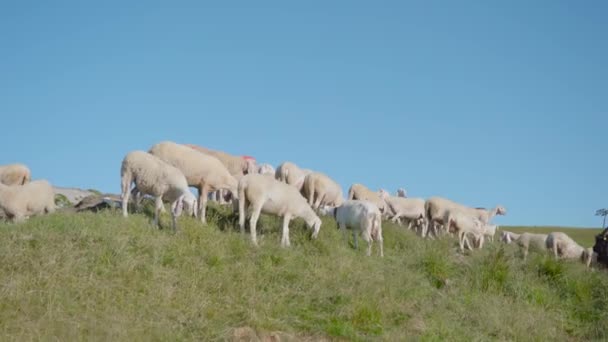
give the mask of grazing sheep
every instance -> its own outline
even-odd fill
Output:
[[[274,167],[272,165],[265,163],[261,164],[260,164],[258,168],[258,173],[260,174],[272,176],[274,179],[276,171]]]
[[[590,267],[594,252],[593,253],[593,248],[584,248],[577,243],[566,234],[562,232],[553,232],[548,235],[546,241],[546,248],[553,251],[555,259],[563,258],[566,259],[580,259],[585,264],[587,268]]]
[[[502,231],[501,236],[501,242],[503,242],[507,244],[509,244],[519,238],[521,234],[517,234],[512,232],[506,231]]]
[[[356,183],[351,185],[348,192],[348,200],[365,200],[369,201],[373,203],[377,206],[381,213],[385,211],[385,204],[379,192],[375,192],[363,185],[358,183]]]
[[[9,165],[0,166],[0,184],[9,185],[23,185],[27,183],[31,180],[31,173],[29,169],[26,165],[22,164],[7,164]]]
[[[127,210],[130,193],[131,184],[134,182],[137,188],[137,193],[147,194],[155,197],[155,209],[154,224],[160,227],[159,218],[160,212],[163,207],[163,198],[171,203],[172,226],[174,231],[177,229],[176,224],[177,217],[181,215],[182,210],[184,206],[192,213],[196,205],[196,200],[194,196],[190,191],[185,177],[180,170],[165,162],[153,155],[142,151],[134,151],[127,154],[122,161],[121,170],[121,187],[122,209],[124,218],[128,216]]]
[[[407,197],[407,193],[405,189],[403,188],[399,188],[397,191],[397,197],[401,197],[405,198]]]
[[[307,199],[310,206],[317,210],[321,206],[339,206],[344,202],[342,190],[339,184],[323,173],[317,172],[312,172],[305,177],[302,192]]]
[[[427,222],[427,226],[424,231],[423,238],[431,228],[437,236],[437,224],[442,224],[446,227],[450,225],[445,221],[450,219],[449,212],[454,209],[479,219],[484,224],[488,224],[495,215],[506,215],[506,209],[500,205],[491,210],[487,210],[482,208],[472,208],[441,197],[430,197],[425,204],[425,210]]]
[[[275,172],[275,178],[278,180],[296,187],[297,189],[301,191],[304,184],[304,179],[306,175],[312,173],[312,171],[305,169],[301,169],[294,163],[289,162],[285,162],[278,166]]]
[[[37,180],[21,185],[8,186],[0,183],[0,209],[8,219],[14,222],[21,222],[34,215],[46,213],[51,213],[55,211],[54,192],[52,187],[48,181],[44,180]]]
[[[355,248],[358,249],[357,235],[360,233],[368,245],[367,252],[367,256],[371,255],[372,242],[375,241],[379,244],[379,252],[381,257],[383,257],[383,241],[381,221],[381,213],[375,204],[366,200],[346,200],[339,206],[332,208],[332,213],[337,223],[340,230],[345,231],[346,228],[352,228]]]
[[[381,191],[381,197],[386,204],[385,212],[388,213],[390,220],[397,223],[401,218],[405,218],[408,222],[407,228],[411,229],[413,223],[420,232],[426,226],[425,209],[425,200],[417,198],[407,198],[395,196],[391,196],[385,191]]]
[[[236,156],[220,151],[213,150],[203,147],[191,144],[184,144],[202,153],[216,158],[227,168],[230,173],[237,181],[246,174],[255,173],[257,172],[257,170],[255,158],[248,156]],[[227,189],[220,189],[215,192],[212,198],[221,204],[229,203],[232,198],[236,197],[236,194],[232,195]]]
[[[252,210],[250,221],[250,229],[252,242],[257,245],[256,225],[261,211],[283,217],[283,225],[281,243],[282,247],[290,246],[289,233],[289,223],[292,218],[299,217],[304,219],[309,228],[313,228],[312,238],[317,238],[321,225],[321,220],[307,203],[305,198],[294,187],[269,177],[262,175],[251,174],[245,176],[239,181],[238,186],[239,224],[241,233],[244,233],[246,213],[248,206],[251,206]]]
[[[257,172],[256,164],[255,159],[249,156],[236,156],[220,151],[213,150],[203,147],[191,144],[185,144],[185,145],[198,151],[206,155],[210,155],[216,158],[227,168],[231,175],[237,179],[237,182],[244,175]]]
[[[528,253],[530,247],[532,247],[543,251],[546,247],[546,242],[548,235],[546,234],[537,234],[525,232],[521,234],[517,240],[515,241],[520,248],[523,252],[523,259],[526,260]]]
[[[194,149],[187,146],[168,141],[165,141],[152,146],[149,152],[164,161],[180,170],[185,176],[189,186],[197,188],[198,192],[198,196],[199,216],[202,223],[206,223],[206,208],[209,192],[223,189],[227,189],[236,194],[238,182],[229,172],[227,168],[215,157],[201,153]]]
[[[459,241],[459,247],[461,252],[463,252],[465,243],[470,246],[467,238],[467,234],[471,234],[473,236],[474,240],[478,242],[478,248],[483,248],[484,236],[485,231],[482,222],[477,218],[471,216],[467,213],[462,212],[456,209],[452,209],[445,215],[450,217],[450,220],[446,220],[445,222],[449,222],[446,228],[449,231],[454,230],[457,234]]]
[[[484,227],[484,235],[488,237],[489,237],[490,241],[493,242],[494,237],[499,227],[497,225],[489,224],[485,224]]]

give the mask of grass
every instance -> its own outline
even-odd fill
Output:
[[[302,220],[291,221],[291,249],[279,248],[281,220],[263,215],[260,221],[260,247],[256,248],[233,227],[234,217],[226,208],[212,207],[209,214],[210,222],[207,227],[190,218],[180,218],[180,230],[176,235],[169,229],[158,230],[151,226],[149,210],[123,218],[118,211],[108,210],[97,213],[60,213],[34,218],[21,225],[0,223],[0,340],[109,340],[132,341],[169,340],[228,340],[242,333],[313,340],[391,341],[400,340],[440,341],[447,340],[607,340],[605,324],[608,318],[608,279],[604,271],[589,271],[576,262],[557,262],[544,254],[532,254],[525,264],[513,245],[490,244],[483,250],[461,255],[454,239],[422,240],[412,233],[389,223],[384,223],[385,258],[379,258],[374,245],[371,258],[365,256],[364,241],[358,250],[352,249],[352,235],[339,233],[333,220],[325,217],[318,240],[311,240]],[[162,223],[169,227],[169,216],[163,216]]]
[[[577,242],[583,246],[587,247],[591,247],[595,242],[595,236],[603,231],[601,228],[579,228],[561,227],[541,226],[523,227],[505,226],[501,226],[500,229],[517,233],[529,232],[532,233],[539,233],[548,234],[552,232],[564,232]]]

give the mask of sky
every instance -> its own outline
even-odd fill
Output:
[[[608,20],[608,3],[604,1],[346,1],[119,1],[2,1],[0,10],[0,164],[19,162],[29,165],[34,179],[46,179],[56,186],[91,188],[119,194],[121,160],[130,151],[147,149],[163,140],[196,144],[238,155],[246,154],[276,166],[285,160],[328,174],[342,186],[345,196],[352,183],[362,183],[373,190],[406,188],[410,197],[443,196],[470,206],[492,207],[499,204],[507,208],[507,215],[494,219],[500,225],[545,225],[599,227],[602,220],[594,215],[596,209],[608,207]]]

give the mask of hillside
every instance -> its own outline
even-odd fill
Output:
[[[44,217],[36,217],[21,225],[0,223],[0,340],[219,340],[257,335],[263,339],[300,340],[340,339],[357,341],[380,340],[599,340],[608,338],[605,327],[608,317],[608,279],[604,271],[588,271],[578,262],[556,262],[543,254],[532,254],[528,263],[523,263],[515,246],[495,243],[480,251],[463,255],[457,253],[455,240],[450,238],[428,241],[389,223],[384,223],[385,258],[379,258],[374,245],[372,258],[364,255],[364,241],[358,250],[352,249],[352,235],[341,236],[332,218],[325,218],[318,240],[310,240],[302,221],[296,219],[291,230],[292,247],[286,250],[279,247],[279,219],[262,215],[260,248],[255,248],[234,229],[235,216],[223,208],[213,207],[210,212],[210,226],[203,226],[192,218],[180,218],[181,230],[175,235],[170,229],[158,230],[150,225],[150,209],[125,219],[117,211],[107,210],[97,213],[58,213]],[[169,216],[163,216],[163,223],[169,226]]]

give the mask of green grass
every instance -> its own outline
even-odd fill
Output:
[[[589,271],[576,262],[557,262],[544,254],[531,254],[527,263],[523,263],[514,245],[489,244],[484,250],[464,255],[458,253],[455,239],[422,240],[412,233],[384,222],[385,258],[379,258],[374,245],[371,257],[365,257],[365,242],[356,251],[352,247],[352,234],[341,235],[332,219],[325,218],[318,239],[313,241],[301,220],[292,221],[290,249],[279,248],[281,220],[263,215],[260,221],[260,247],[256,248],[232,226],[236,217],[223,208],[210,209],[210,225],[204,226],[190,218],[180,218],[181,229],[176,235],[170,229],[156,230],[146,214],[134,214],[125,220],[117,211],[73,214],[60,213],[34,218],[21,225],[0,223],[0,340],[103,340],[138,341],[225,340],[233,337],[235,328],[248,327],[260,335],[274,333],[294,338],[364,341],[377,340],[465,341],[474,340],[532,340],[536,341],[607,340],[608,280],[604,271]],[[163,225],[169,226],[169,216],[162,216]]]
[[[552,232],[564,232],[578,243],[586,247],[591,247],[595,242],[595,236],[603,231],[601,228],[578,228],[562,227],[540,226],[523,227],[505,226],[500,226],[500,229],[517,233],[529,232],[532,233],[541,233],[548,234]]]

